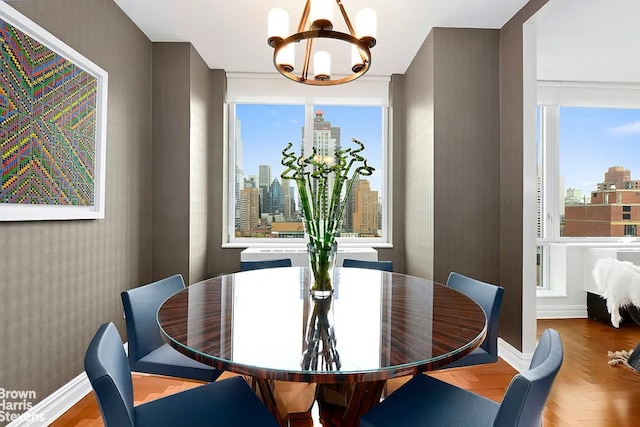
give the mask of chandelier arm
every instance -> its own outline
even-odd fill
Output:
[[[349,19],[341,0],[336,0],[336,2],[350,33],[353,37],[357,38],[355,31]]]
[[[310,60],[311,52],[312,52],[313,38],[309,38],[306,40],[305,57],[304,55],[303,66],[301,76],[302,80],[306,81],[308,78],[308,72]]]
[[[307,23],[310,11],[310,6],[311,0],[307,0],[302,14],[300,19],[297,31],[297,33],[300,33],[304,31]]]

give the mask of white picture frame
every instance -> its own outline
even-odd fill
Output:
[[[39,153],[39,162],[44,163],[51,161],[49,167],[56,166],[57,178],[46,181],[47,176],[53,177],[53,173],[45,174],[52,169],[40,168],[43,189],[47,189],[45,184],[49,184],[47,195],[54,200],[42,204],[40,200],[15,203],[21,193],[15,188],[10,192],[4,189],[11,186],[8,177],[12,172],[16,180],[21,179],[17,172],[15,160],[11,165],[6,160],[11,154],[9,150],[16,151],[21,147],[19,143],[9,138],[11,131],[5,121],[5,116],[0,115],[0,127],[3,131],[0,141],[0,186],[0,221],[66,220],[79,219],[102,219],[105,215],[106,143],[108,85],[108,73],[28,18],[4,2],[0,2],[0,19],[59,56],[59,60],[67,64],[72,63],[74,71],[83,76],[88,83],[83,90],[77,89],[77,94],[70,95],[87,101],[80,102],[83,108],[95,112],[88,115],[94,139],[92,149],[83,151],[87,156],[76,156],[80,164],[90,166],[80,168],[86,178],[73,180],[70,173],[65,175],[64,167],[70,163],[56,163],[53,156],[46,156]],[[62,175],[67,182],[81,184],[83,188],[91,197],[63,197],[64,191],[57,190]],[[34,123],[38,120],[44,121],[45,115],[33,110],[29,112],[19,112],[19,116]],[[56,145],[58,140],[49,139],[49,148]],[[61,80],[54,79],[54,83],[50,84],[51,89]],[[4,55],[15,63],[14,55]],[[73,146],[60,148],[73,152]],[[4,36],[0,35],[1,43],[6,45]],[[4,86],[6,80],[2,80],[0,86]],[[67,85],[65,94],[70,93]],[[36,71],[30,70],[33,77]],[[56,200],[55,194],[60,194]],[[53,108],[57,108],[55,102]],[[93,141],[89,138],[85,141]]]

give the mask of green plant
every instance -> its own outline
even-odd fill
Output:
[[[314,278],[313,290],[328,291],[332,290],[332,285],[330,272],[332,251],[336,249],[336,240],[349,195],[358,176],[370,176],[375,169],[367,164],[367,160],[359,154],[365,150],[364,144],[354,138],[352,142],[358,147],[338,150],[333,157],[325,158],[319,156],[315,147],[309,156],[296,156],[292,151],[293,144],[289,143],[282,152],[283,157],[281,164],[287,168],[281,173],[281,178],[295,181],[298,191],[300,203],[303,212],[305,229],[309,239],[310,251],[310,265]]]

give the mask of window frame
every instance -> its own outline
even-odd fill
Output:
[[[540,118],[541,158],[538,167],[541,168],[540,223],[541,235],[537,237],[536,243],[542,250],[542,283],[536,287],[538,297],[551,297],[566,296],[566,281],[562,276],[558,276],[558,271],[564,271],[563,263],[567,263],[562,247],[576,244],[587,247],[628,245],[640,242],[639,236],[612,237],[582,237],[560,236],[560,210],[564,200],[564,195],[560,188],[560,107],[625,108],[640,109],[640,84],[543,81],[537,81],[537,108],[541,109]],[[554,250],[557,254],[551,255]]]
[[[349,238],[339,237],[338,242],[341,247],[368,247],[387,248],[392,247],[392,208],[393,202],[391,189],[392,165],[392,142],[390,124],[391,113],[388,101],[389,78],[369,78],[358,85],[352,82],[337,93],[330,87],[314,95],[300,92],[302,85],[290,85],[289,81],[283,88],[281,76],[257,76],[238,73],[227,76],[233,87],[231,96],[227,96],[225,112],[226,123],[224,171],[225,194],[223,198],[224,215],[222,233],[222,248],[303,248],[307,241],[303,238],[243,238],[235,237],[235,205],[236,201],[235,186],[235,108],[236,104],[305,105],[305,124],[306,140],[313,140],[309,137],[313,128],[314,106],[320,105],[380,107],[382,116],[381,143],[381,160],[382,164],[380,193],[379,197],[382,211],[381,238]],[[305,88],[312,91],[319,88]]]
[[[561,180],[560,175],[560,107],[617,108],[640,109],[640,86],[632,84],[615,84],[556,82],[538,81],[538,108],[541,108],[541,113],[542,177],[541,189],[542,193],[541,222],[542,236],[537,238],[537,244],[546,246],[550,243],[629,243],[629,238],[592,236],[586,237],[560,236],[561,206],[564,202],[564,195],[560,189]]]

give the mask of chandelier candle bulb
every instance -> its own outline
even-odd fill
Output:
[[[312,29],[321,30],[333,30],[333,0],[311,0],[310,15]]]
[[[319,51],[314,54],[314,78],[317,80],[329,80],[331,77],[331,58],[328,52],[324,51]]]
[[[356,37],[365,43],[370,48],[375,46],[376,42],[376,38],[377,16],[375,10],[368,8],[366,8],[359,11],[356,16]]]
[[[360,50],[354,45],[352,45],[351,52],[351,58],[352,68],[351,68],[354,73],[356,73],[360,71],[364,68],[364,63],[363,56]]]
[[[289,35],[289,15],[284,9],[278,8],[273,8],[268,13],[268,44],[273,47]]]
[[[276,58],[276,62],[278,66],[285,71],[290,73],[294,70],[295,50],[295,45],[291,44],[285,46],[280,49]]]

